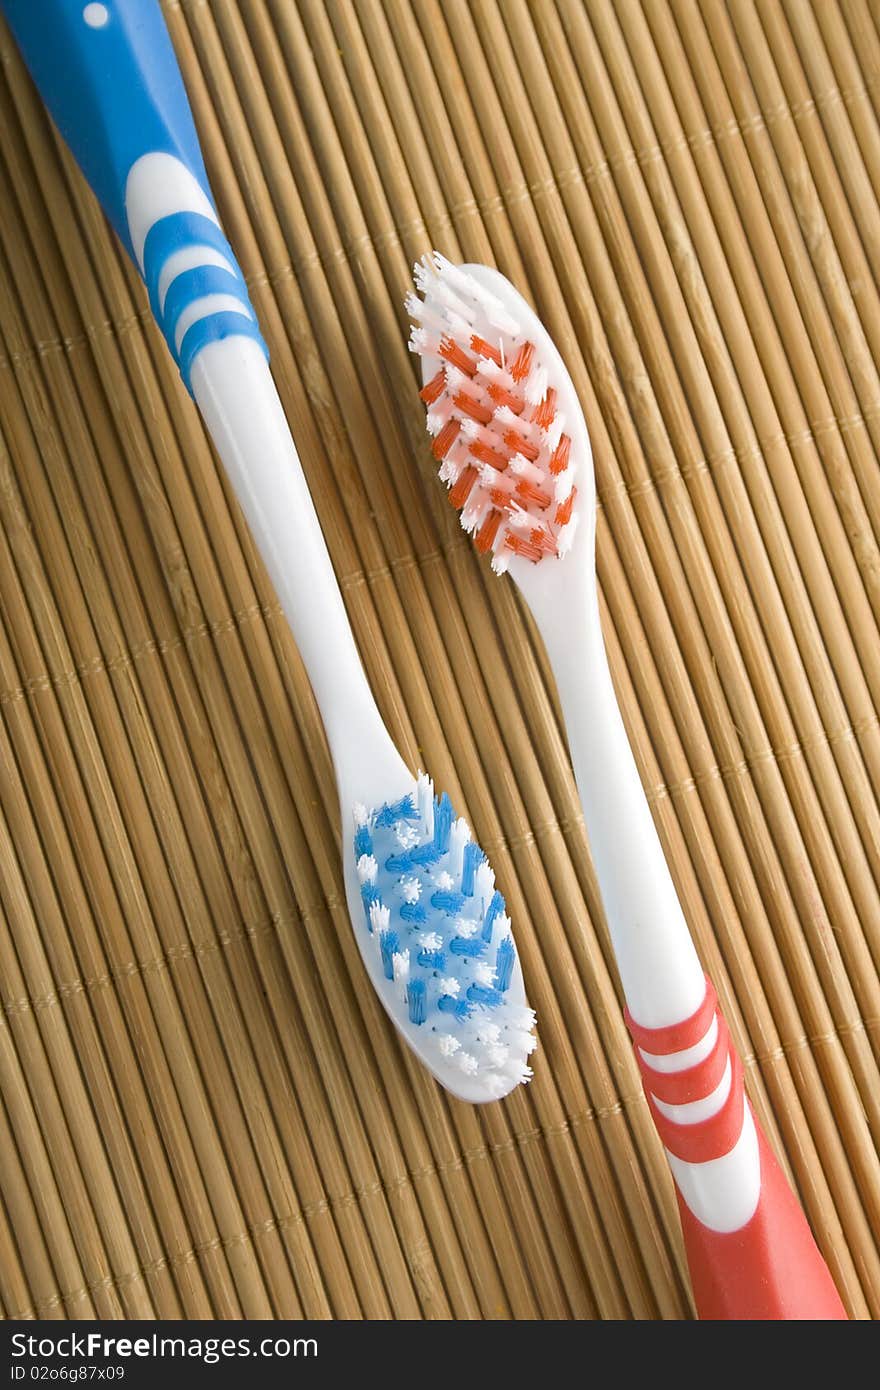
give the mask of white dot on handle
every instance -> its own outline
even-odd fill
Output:
[[[107,24],[110,16],[107,6],[101,3],[89,3],[84,6],[82,18],[88,26],[94,28],[100,28]]]

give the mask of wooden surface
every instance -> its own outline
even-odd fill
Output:
[[[373,690],[403,755],[449,791],[488,854],[508,901],[540,1032],[534,1081],[503,1102],[476,1110],[449,1100],[401,1047],[365,980],[344,905],[335,786],[318,712],[276,600],[134,276],[46,119],[4,26],[0,31],[0,1300],[7,1318],[690,1319],[692,1314],[669,1175],[640,1090],[546,659],[513,591],[473,554],[431,466],[403,302],[413,261],[427,250],[499,266],[535,304],[573,372],[593,437],[599,497],[598,566],[609,655],[637,760],[688,917],[745,1059],[748,1089],[800,1195],[853,1319],[880,1310],[880,552],[880,6],[861,0],[164,0],[227,233],[240,256]]]

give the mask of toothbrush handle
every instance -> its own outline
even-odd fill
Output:
[[[347,775],[343,798],[350,808],[348,781],[401,788],[410,775],[387,732],[365,676],[321,528],[268,363],[268,356],[237,260],[221,229],[176,55],[157,0],[116,0],[86,5],[80,0],[0,0],[0,5],[43,100],[148,288],[152,310],[187,386],[206,423],[297,641],[322,715],[338,776]]]
[[[665,859],[618,706],[608,666],[595,593],[586,581],[569,592],[565,625],[556,621],[552,608],[532,604],[547,643],[560,694],[578,790],[628,1010],[627,1016],[651,1114],[666,1150],[675,1183],[696,1306],[701,1319],[841,1319],[847,1316],[802,1210],[759,1127],[744,1092],[742,1064],[730,1042],[711,984],[706,980]],[[578,631],[581,641],[570,641],[569,630]]]
[[[176,56],[157,0],[107,0],[106,4],[86,4],[78,0],[0,0],[0,5],[43,100],[118,235],[147,284],[152,310],[189,390],[192,363],[206,343],[232,334],[255,338],[265,349],[241,270],[220,226]]]
[[[645,1029],[626,1014],[650,1111],[672,1168],[695,1305],[701,1320],[846,1320],[847,1314],[800,1206],[745,1096],[742,1062],[733,1047],[712,986],[707,977],[703,1004],[692,1017],[670,1028]],[[700,1043],[714,1023],[714,1044],[698,1063],[681,1071],[661,1069],[662,1061]],[[678,1107],[698,1107],[728,1079],[727,1096],[711,1115],[688,1124],[679,1120],[689,1112]],[[725,1202],[717,1200],[726,1183],[729,1189]],[[725,1208],[726,1222],[717,1222],[718,1211]]]

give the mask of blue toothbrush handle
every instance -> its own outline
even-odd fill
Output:
[[[146,283],[152,309],[188,389],[192,362],[205,343],[236,334],[254,337],[265,348],[239,265],[221,229],[177,59],[157,0],[106,0],[102,5],[75,0],[0,0],[0,5],[40,95],[112,225]]]

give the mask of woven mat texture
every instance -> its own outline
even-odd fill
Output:
[[[226,230],[244,269],[372,689],[402,755],[450,793],[489,856],[507,900],[541,1034],[531,1085],[477,1109],[451,1100],[406,1051],[366,982],[344,903],[335,782],[318,710],[292,637],[202,425],[149,315],[145,292],[47,119],[4,24],[0,35],[0,1303],[6,1318],[593,1320],[693,1319],[671,1179],[641,1091],[547,657],[511,582],[495,578],[461,531],[431,461],[403,302],[415,260],[429,250],[498,266],[535,305],[569,365],[590,423],[598,487],[597,565],[608,654],[636,759],[687,917],[744,1059],[749,1094],[795,1186],[853,1319],[880,1312],[880,39],[878,0],[162,0]]]

